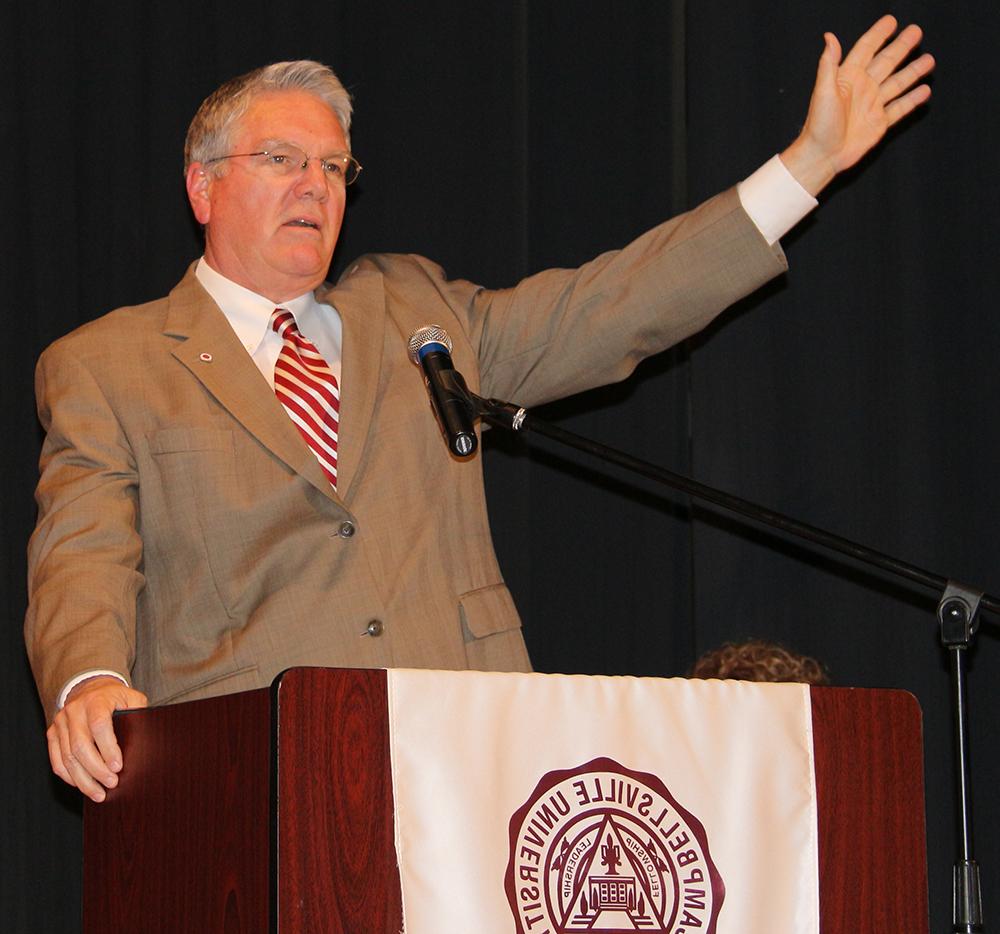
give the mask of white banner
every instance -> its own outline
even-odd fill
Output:
[[[819,914],[816,804],[808,688],[803,685],[524,674],[391,670],[388,685],[396,837],[406,934],[566,934],[574,931],[733,934],[819,934]]]

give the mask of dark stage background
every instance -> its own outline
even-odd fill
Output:
[[[3,370],[3,590],[7,621],[2,649],[4,798],[2,913],[8,932],[77,931],[81,835],[78,800],[47,772],[42,723],[19,637],[25,602],[24,547],[35,517],[32,496],[39,439],[32,398],[33,361],[50,340],[115,306],[160,297],[201,249],[182,189],[181,148],[186,125],[201,99],[224,79],[268,61],[310,56],[332,63],[356,96],[354,147],[366,170],[352,197],[334,272],[364,250],[418,251],[457,275],[500,286],[547,265],[578,263],[740,179],[794,137],[804,113],[824,28],[851,40],[883,11],[880,3],[782,0],[442,3],[321,1],[74,5],[16,0],[0,12],[0,110],[4,150],[2,285],[10,328],[0,346]],[[998,404],[997,103],[995,53],[1000,41],[996,6],[908,0],[893,11],[924,26],[939,63],[931,106],[825,196],[818,212],[785,241],[791,272],[685,345],[646,364],[626,383],[548,407],[542,414],[583,433],[995,594],[1000,591],[995,529],[1000,514]],[[494,437],[484,455],[497,547],[539,670],[681,675],[700,652],[729,638],[772,637],[826,661],[837,684],[900,688],[916,693],[924,710],[932,930],[947,930],[955,833],[946,661],[937,641],[933,595],[899,585],[554,449]],[[987,620],[971,661],[974,792],[988,922],[998,919],[1000,768],[992,689],[1000,670],[996,624]]]

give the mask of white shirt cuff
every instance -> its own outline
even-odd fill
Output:
[[[773,245],[814,209],[818,203],[798,182],[785,166],[779,156],[777,154],[736,187],[742,205],[769,245]]]
[[[129,687],[129,682],[127,678],[120,673],[110,670],[89,670],[76,675],[65,684],[60,692],[57,700],[56,709],[60,710],[64,705],[67,697],[74,687],[79,684],[88,679],[99,676],[110,676],[118,679]]]

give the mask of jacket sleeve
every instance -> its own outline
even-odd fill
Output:
[[[44,352],[35,371],[39,418],[46,431],[40,462],[40,480],[35,494],[40,515],[28,549],[28,581],[29,605],[25,623],[26,646],[47,719],[52,719],[59,690],[73,676],[91,669],[111,669],[128,675],[134,658],[136,599],[143,585],[141,541],[138,528],[136,465],[126,437],[90,366],[73,351],[72,341],[62,340]]]
[[[627,378],[643,358],[672,346],[705,327],[716,315],[788,268],[780,245],[770,246],[743,209],[734,188],[647,232],[622,249],[606,253],[578,268],[548,270],[529,277],[511,289],[496,291],[480,289],[465,295],[468,332],[479,356],[482,393],[531,406]]]

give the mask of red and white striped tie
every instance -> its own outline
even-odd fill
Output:
[[[339,421],[339,388],[335,376],[313,343],[299,333],[292,313],[279,307],[272,314],[271,327],[282,339],[283,345],[275,364],[274,377],[276,395],[314,454],[332,486],[336,489],[338,425]]]

